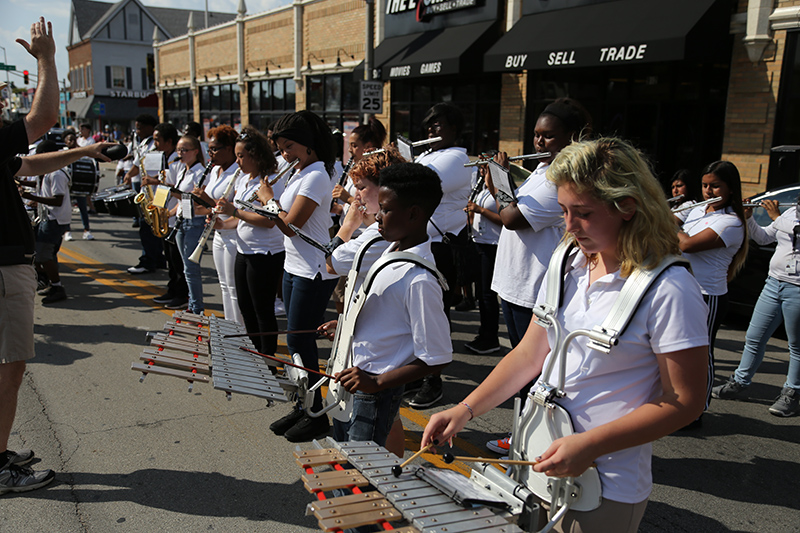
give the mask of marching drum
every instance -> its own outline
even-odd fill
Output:
[[[90,196],[96,192],[99,181],[99,174],[97,164],[93,158],[85,157],[74,162],[70,165],[71,175],[71,181],[70,192],[72,196]]]
[[[112,195],[104,199],[106,209],[110,215],[129,217],[135,217],[139,215],[139,212],[134,200],[137,194],[134,190],[127,190]]]
[[[127,190],[127,187],[121,186],[116,186],[114,187],[107,188],[92,195],[91,198],[97,212],[100,213],[108,213],[108,210],[105,204],[106,199],[113,195],[121,192]]]

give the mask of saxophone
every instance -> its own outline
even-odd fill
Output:
[[[152,187],[148,185],[144,185],[140,193],[133,200],[138,206],[143,217],[155,236],[159,238],[165,238],[169,232],[169,213],[167,209],[153,205],[153,201],[154,197]],[[160,176],[161,176],[160,183],[163,184],[165,179],[165,171],[161,169]]]

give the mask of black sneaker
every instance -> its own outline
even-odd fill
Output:
[[[465,297],[457,305],[453,306],[456,311],[463,312],[473,310],[476,308],[475,301],[474,299],[469,297]]]
[[[51,288],[47,295],[42,299],[42,304],[48,304],[53,303],[64,300],[68,297],[63,286],[51,286]]]
[[[165,309],[176,310],[183,310],[188,309],[188,298],[179,298],[181,297],[173,299],[169,302],[165,304]]]
[[[424,378],[423,386],[409,403],[409,406],[417,409],[430,407],[440,400],[443,396],[442,387],[442,380],[440,376],[434,375],[429,375]]]
[[[168,293],[153,298],[153,302],[161,304],[166,304],[172,302],[175,298],[172,294]]]
[[[716,386],[712,388],[712,397],[714,398],[728,400],[741,398],[745,396],[745,389],[748,387],[735,381],[734,376],[730,376],[727,382],[722,385]]]
[[[24,492],[34,490],[42,487],[52,482],[55,477],[55,473],[51,470],[35,471],[29,468],[12,464],[10,462],[0,469],[0,495],[9,492]]]
[[[304,414],[302,410],[294,408],[290,413],[274,422],[269,427],[270,430],[277,435],[282,436],[288,430],[300,421]]]
[[[424,382],[424,377],[419,379],[411,382],[405,385],[403,395],[406,396],[415,396],[417,392],[421,389]]]
[[[8,461],[12,464],[18,466],[22,466],[32,461],[35,455],[33,451],[29,449],[21,449],[23,450],[16,451],[8,450]]]
[[[781,393],[773,405],[768,408],[769,412],[775,416],[788,417],[800,413],[800,391],[797,390],[790,387],[783,387]]]
[[[127,272],[131,274],[137,274],[151,273],[155,271],[155,269],[146,267],[140,264],[135,266],[127,268]]]
[[[329,432],[330,424],[326,415],[324,415],[314,418],[304,414],[302,418],[293,426],[284,433],[285,438],[290,442],[302,442],[309,441],[315,438],[323,436]]]
[[[138,228],[140,227],[140,223],[137,217],[133,221],[132,226],[130,227],[134,228]]]
[[[473,341],[469,342],[464,345],[466,349],[473,353],[481,355],[490,354],[500,351],[500,346],[498,340],[491,341],[477,336]]]

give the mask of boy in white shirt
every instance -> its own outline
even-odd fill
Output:
[[[334,421],[334,437],[341,441],[373,441],[383,446],[398,412],[405,384],[439,371],[453,360],[449,324],[442,305],[442,289],[434,273],[414,263],[402,261],[385,266],[375,276],[355,326],[352,349],[352,366],[337,374],[337,381],[354,394],[353,413],[349,422]],[[427,224],[442,196],[441,182],[435,171],[418,164],[404,163],[390,166],[382,170],[380,175],[379,210],[377,217],[380,233],[393,244],[386,252],[401,251],[413,253],[433,263]],[[331,322],[320,327],[327,333],[334,327]]]

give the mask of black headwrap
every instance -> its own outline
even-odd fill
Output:
[[[275,141],[281,137],[298,143],[313,150],[315,146],[312,129],[298,120],[293,124],[286,124],[284,128],[273,131],[272,138]],[[275,126],[279,128],[283,125],[279,123]]]

